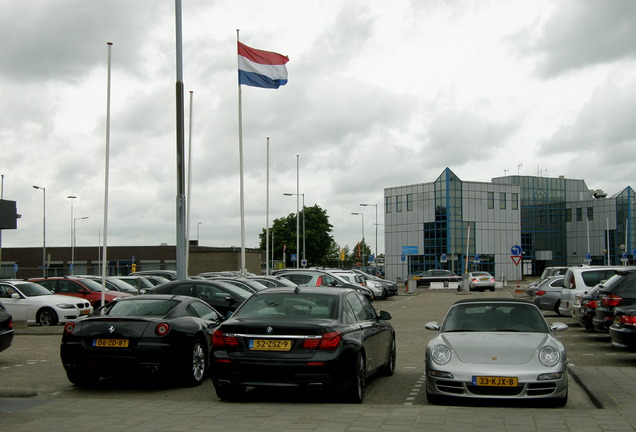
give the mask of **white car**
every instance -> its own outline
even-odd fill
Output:
[[[386,299],[387,296],[381,284],[374,281],[369,281],[365,280],[362,276],[350,270],[332,269],[325,269],[324,271],[336,276],[352,284],[357,284],[368,287],[373,293],[374,299]]]
[[[564,285],[561,291],[561,298],[558,310],[559,315],[576,317],[573,314],[573,308],[575,307],[576,295],[581,294],[590,289],[601,282],[610,278],[619,270],[624,270],[628,268],[624,266],[584,266],[582,267],[569,267],[564,276]]]
[[[67,322],[91,313],[93,309],[88,301],[80,298],[54,294],[43,286],[33,282],[17,280],[5,280],[0,282],[0,300],[7,310],[13,317],[13,321],[25,321],[29,324],[39,324],[45,326],[54,325]]]

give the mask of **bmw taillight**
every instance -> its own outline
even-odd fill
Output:
[[[601,304],[604,306],[611,307],[615,307],[620,305],[622,301],[622,298],[613,294],[609,294],[601,300]]]
[[[636,326],[636,316],[628,315],[623,315],[620,320],[623,325],[628,326]]]
[[[211,341],[212,343],[212,347],[218,349],[222,349],[230,347],[238,347],[238,338],[235,336],[229,336],[225,335],[219,328],[213,332]]]
[[[64,333],[68,334],[72,334],[75,328],[75,323],[73,322],[67,322],[64,326]]]
[[[321,338],[311,338],[303,340],[303,349],[309,349],[334,350],[338,347],[342,339],[341,333],[337,332],[331,332],[323,334]]]
[[[164,336],[168,334],[170,331],[170,327],[168,323],[161,323],[156,326],[155,331],[156,335],[160,336]]]
[[[544,290],[538,290],[534,292],[536,296],[541,296],[546,294],[546,291]]]
[[[316,286],[322,286],[322,276],[318,276],[316,282]]]
[[[587,307],[590,309],[596,309],[597,307],[597,301],[595,300],[589,300],[587,304]]]

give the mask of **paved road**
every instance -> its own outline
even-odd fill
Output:
[[[620,409],[597,409],[575,381],[571,379],[570,400],[565,408],[551,409],[514,404],[491,403],[432,406],[425,401],[423,370],[423,352],[425,344],[435,333],[424,330],[424,324],[429,321],[441,321],[449,305],[461,296],[453,292],[418,289],[418,295],[401,295],[384,302],[376,302],[376,308],[391,311],[398,336],[398,354],[397,373],[392,377],[383,377],[370,381],[366,402],[361,406],[330,403],[317,403],[313,399],[297,395],[252,392],[242,403],[219,402],[209,381],[195,389],[172,388],[111,380],[94,390],[77,389],[67,381],[58,359],[59,335],[17,335],[14,346],[0,355],[0,389],[17,388],[37,392],[37,396],[29,398],[0,399],[0,420],[3,430],[20,431],[46,430],[51,432],[72,430],[80,427],[90,430],[178,430],[287,431],[423,430],[502,431],[632,431],[636,418],[633,405]],[[571,355],[569,360],[577,366],[603,364],[628,364],[633,354],[604,350],[605,341],[603,336],[590,335],[575,325],[560,335]],[[509,291],[493,293],[474,293],[470,296],[512,296]],[[548,321],[561,320],[573,325],[574,320],[548,315]]]

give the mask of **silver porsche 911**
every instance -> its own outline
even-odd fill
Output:
[[[567,360],[564,346],[552,333],[568,329],[566,324],[556,323],[549,327],[538,307],[528,300],[504,298],[462,299],[451,306],[441,326],[434,321],[425,325],[426,329],[440,332],[429,343],[426,349],[425,359],[427,400],[437,404],[448,397],[510,399],[546,399],[556,406],[563,406],[567,403],[568,387]]]

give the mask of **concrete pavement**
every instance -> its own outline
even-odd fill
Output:
[[[188,402],[136,400],[91,399],[89,404],[79,399],[41,399],[23,389],[3,389],[0,382],[0,424],[3,430],[15,432],[28,431],[66,432],[70,430],[113,431],[191,431],[224,430],[231,431],[288,432],[425,431],[515,431],[636,431],[636,369],[627,367],[585,367],[571,366],[570,375],[581,387],[598,409],[584,410],[579,409],[506,406],[483,404],[479,406],[334,404],[296,403],[265,403],[259,402],[231,403],[214,400],[207,402]],[[17,334],[61,334],[62,326],[51,328],[30,326],[16,329]]]

